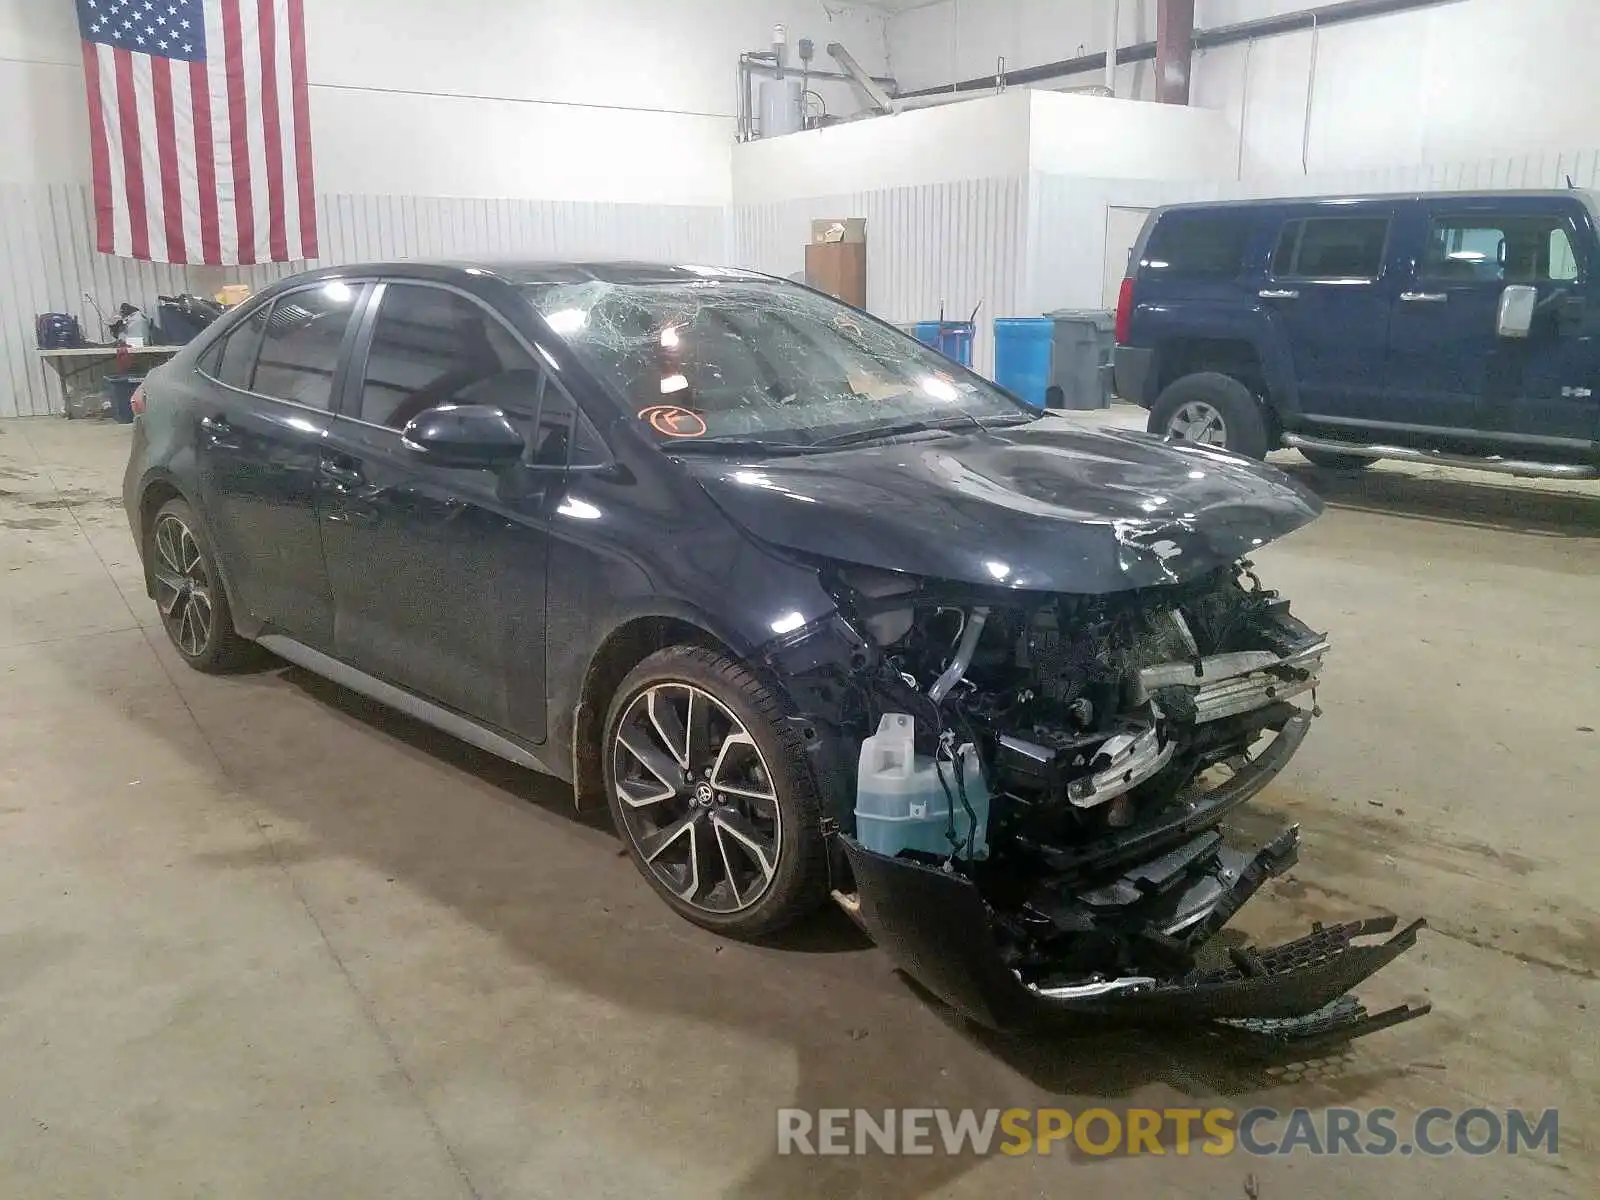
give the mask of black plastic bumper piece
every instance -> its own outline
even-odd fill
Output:
[[[1112,353],[1112,388],[1116,397],[1124,401],[1149,408],[1154,401],[1154,368],[1155,352],[1151,349],[1117,344]]]
[[[1416,921],[1382,943],[1357,945],[1355,939],[1392,931],[1397,919],[1387,917],[1316,929],[1301,939],[1273,948],[1236,950],[1229,967],[1119,987],[1038,990],[1025,984],[1005,965],[995,941],[987,909],[975,886],[960,874],[875,854],[846,839],[846,848],[858,890],[860,922],[896,965],[940,999],[970,1019],[999,1030],[1022,1031],[1079,1024],[1087,1018],[1145,1026],[1203,1022],[1220,1032],[1282,1045],[1342,1040],[1422,1015],[1427,1008],[1403,1008],[1372,1016],[1347,993],[1414,944],[1424,921]]]

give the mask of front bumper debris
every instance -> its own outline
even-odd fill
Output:
[[[1391,916],[1315,929],[1300,939],[1273,948],[1234,948],[1228,966],[1169,977],[1124,977],[1059,988],[1030,987],[1005,965],[992,933],[989,913],[975,886],[960,875],[867,851],[847,838],[845,846],[857,887],[852,913],[897,966],[940,999],[970,1019],[999,1030],[1035,1030],[1091,1018],[1147,1026],[1200,1022],[1251,1040],[1296,1047],[1345,1040],[1426,1014],[1428,1006],[1403,1006],[1372,1015],[1348,992],[1412,946],[1425,922],[1417,920],[1379,944],[1356,944],[1356,939],[1392,931],[1398,922]],[[1213,936],[1244,899],[1229,904],[1226,898],[1186,940],[1191,949]],[[1260,886],[1270,867],[1257,856],[1256,872],[1238,880],[1243,898]],[[1261,855],[1284,852],[1276,843]]]

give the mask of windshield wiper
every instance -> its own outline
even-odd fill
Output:
[[[711,437],[677,438],[659,444],[666,453],[721,453],[760,454],[767,455],[804,452],[810,448],[810,444],[759,439],[710,436]]]
[[[894,422],[848,432],[817,440],[809,445],[820,447],[844,445],[924,432],[945,431],[970,425],[981,432],[988,432],[992,426],[969,413],[962,412],[943,417]],[[1017,422],[1004,417],[999,423],[1010,424]]]

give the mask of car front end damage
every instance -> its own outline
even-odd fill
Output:
[[[1315,693],[1329,640],[1290,614],[1288,601],[1263,586],[1244,560],[1178,581],[1107,594],[1075,595],[989,587],[832,563],[817,564],[839,611],[770,644],[764,658],[792,694],[830,811],[836,898],[909,976],[970,1019],[1005,1030],[1092,1018],[1143,1024],[1196,1023],[1212,1031],[1299,1049],[1337,1042],[1421,1016],[1426,1005],[1370,1013],[1349,992],[1414,943],[1422,920],[1399,929],[1391,916],[1314,929],[1302,938],[1273,947],[1242,946],[1222,931],[1247,900],[1295,863],[1301,834],[1291,826],[1257,848],[1234,845],[1226,821],[1276,777],[1298,749],[1316,716]],[[938,781],[931,814],[940,842],[869,848],[856,816],[863,747],[887,713],[911,717],[917,761],[933,763]],[[969,795],[962,755],[976,755],[985,795]]]

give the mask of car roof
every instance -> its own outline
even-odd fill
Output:
[[[1443,191],[1349,194],[1333,194],[1188,202],[1162,206],[1158,213],[1224,209],[1253,209],[1292,206],[1318,205],[1337,206],[1376,203],[1415,202],[1437,200],[1475,201],[1575,199],[1582,204],[1588,199],[1583,188],[1517,190],[1507,189],[1492,189],[1480,192],[1459,190]]]
[[[596,281],[624,284],[686,282],[713,280],[782,282],[771,276],[737,268],[627,260],[544,260],[486,259],[425,259],[344,264],[315,270],[294,278],[309,279],[372,275],[440,280],[462,276],[497,279],[515,285]]]

